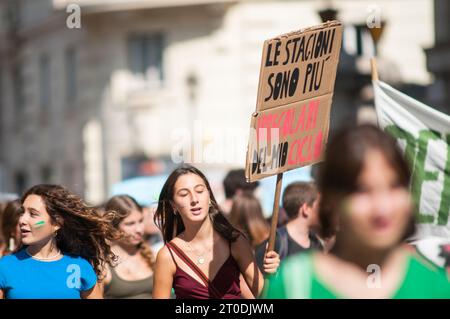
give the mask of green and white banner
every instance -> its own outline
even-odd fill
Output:
[[[417,204],[417,211],[418,231],[419,238],[434,236],[450,238],[450,221],[449,217],[450,209],[450,117],[402,93],[381,81],[374,81],[375,102],[379,125],[388,133],[396,138],[410,163],[413,170],[412,174],[413,180],[411,187],[412,194]]]

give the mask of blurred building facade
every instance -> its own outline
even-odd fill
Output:
[[[427,67],[430,72],[432,72],[435,78],[432,85],[430,86],[428,96],[431,105],[443,112],[450,114],[450,2],[445,0],[435,0],[434,3],[435,27],[435,46],[426,49],[427,59]]]
[[[114,183],[128,177],[165,172],[173,165],[172,159],[191,152],[194,162],[203,162],[199,166],[208,170],[221,170],[244,165],[250,119],[255,106],[263,40],[277,35],[321,22],[321,15],[333,14],[345,24],[345,31],[332,111],[332,129],[354,122],[364,115],[369,98],[363,95],[370,82],[369,57],[374,54],[374,43],[365,25],[372,1],[304,1],[134,0],[69,0],[0,0],[0,84],[0,191],[21,192],[31,185],[42,182],[61,183],[82,194],[93,204],[103,200]],[[378,46],[381,77],[388,81],[426,83],[430,80],[425,68],[425,57],[420,47],[432,47],[432,5],[431,0],[411,0],[410,14],[426,20],[422,25],[404,18],[404,2],[379,1],[386,28]],[[81,12],[81,28],[69,28],[77,11],[69,4],[78,4]],[[329,6],[335,7],[337,12],[320,11]],[[419,67],[413,70],[409,67],[412,62]],[[195,140],[197,148],[188,147]],[[403,48],[397,53],[396,46]]]

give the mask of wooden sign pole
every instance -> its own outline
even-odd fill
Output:
[[[372,81],[377,81],[379,80],[377,66],[376,62],[376,58],[374,57],[372,57],[371,60],[372,77]]]
[[[279,205],[280,197],[282,182],[283,173],[279,173],[278,175],[277,173],[277,179],[274,198],[273,211],[271,222],[271,227],[270,231],[269,242],[267,250],[268,251],[274,250],[275,246],[276,228],[277,230],[279,211]]]

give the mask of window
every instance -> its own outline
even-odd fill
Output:
[[[48,55],[45,54],[41,56],[39,63],[39,75],[40,97],[40,106],[44,111],[48,111],[50,104],[50,98],[51,94],[50,87],[50,61]]]
[[[136,74],[141,74],[149,80],[162,81],[163,79],[163,38],[162,34],[137,34],[129,37],[128,44],[128,53],[129,67],[132,72]]]
[[[65,75],[66,77],[65,86],[66,99],[69,103],[75,101],[77,93],[77,82],[76,57],[76,53],[74,48],[68,48],[65,53]]]

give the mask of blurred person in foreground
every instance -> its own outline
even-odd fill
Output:
[[[114,214],[112,225],[124,235],[112,244],[111,249],[118,258],[117,264],[113,267],[107,267],[106,275],[103,282],[104,286],[104,298],[113,299],[125,298],[130,299],[151,299],[153,283],[153,271],[155,259],[153,252],[149,245],[144,240],[144,217],[142,207],[137,203],[135,199],[127,195],[115,195],[105,205],[105,210]]]
[[[283,262],[278,276],[271,278],[269,288],[265,293],[265,298],[395,298],[450,298],[450,284],[444,272],[428,267],[404,245],[405,240],[414,233],[415,227],[412,201],[408,189],[410,182],[410,170],[395,140],[374,126],[364,125],[342,131],[329,143],[323,165],[319,174],[318,185],[322,195],[319,211],[319,215],[324,236],[336,235],[335,244],[328,255],[318,252],[295,255]]]
[[[16,199],[7,203],[1,215],[0,227],[0,237],[3,238],[5,245],[4,249],[0,253],[0,257],[14,252],[19,245],[21,240],[20,236],[20,232],[19,219],[22,212],[22,205],[20,199]]]
[[[286,213],[289,220],[287,224],[277,229],[275,243],[275,250],[279,253],[281,261],[287,257],[304,251],[317,250],[322,250],[324,249],[320,239],[317,235],[319,229],[319,219],[318,215],[319,199],[320,196],[316,186],[313,182],[296,182],[288,185],[283,192],[282,201],[282,206]],[[267,239],[256,248],[256,259],[261,270],[267,243]]]

